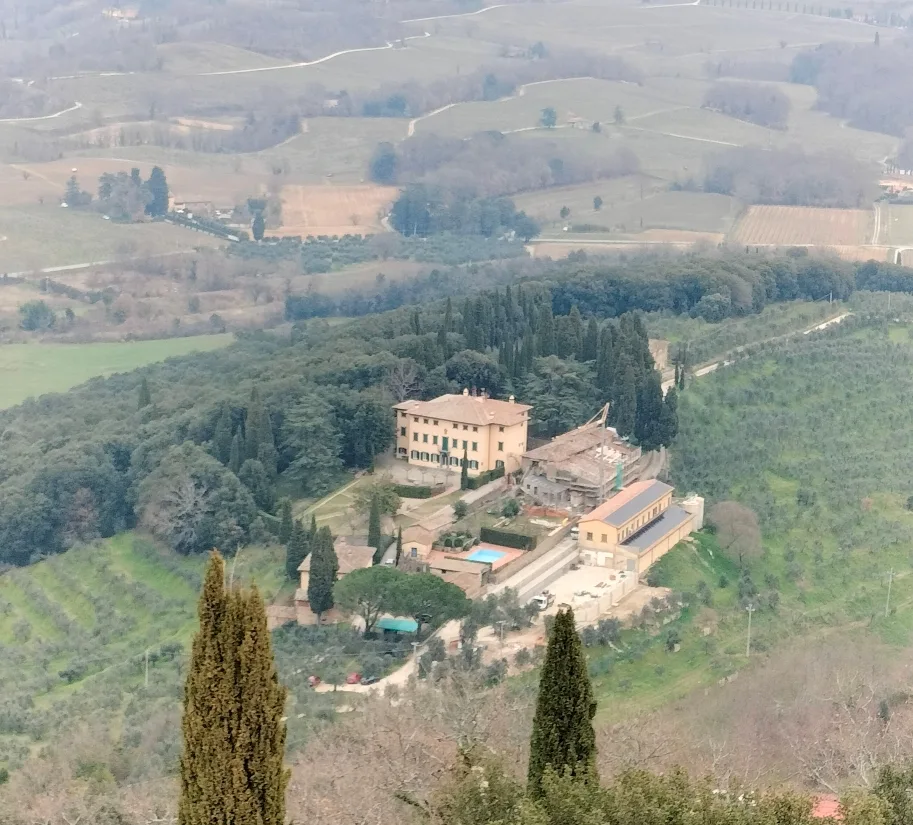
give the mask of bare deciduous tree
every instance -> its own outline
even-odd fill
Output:
[[[737,561],[740,567],[744,567],[749,559],[758,557],[762,553],[761,533],[757,515],[749,508],[734,501],[722,501],[712,507],[709,520],[716,528],[718,540],[723,550]]]
[[[419,367],[412,359],[400,359],[390,370],[388,375],[387,384],[397,403],[415,396],[419,386]]]

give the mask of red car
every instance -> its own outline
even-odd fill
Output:
[[[346,679],[346,684],[353,685],[360,683],[362,678],[361,674],[353,672],[348,675]]]

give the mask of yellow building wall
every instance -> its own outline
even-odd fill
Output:
[[[396,411],[396,453],[398,457],[407,459],[410,464],[430,468],[436,468],[442,465],[432,460],[430,456],[439,454],[447,437],[450,457],[462,460],[465,451],[469,462],[476,462],[477,466],[470,465],[469,474],[476,475],[496,468],[498,461],[504,461],[506,472],[512,472],[519,468],[521,455],[526,450],[527,436],[527,421],[512,426],[464,424],[450,420],[434,419],[414,415],[407,411]],[[428,460],[413,457],[413,451],[429,454]],[[460,465],[451,463],[451,469],[458,469]]]
[[[579,531],[578,544],[581,548],[597,551],[612,552],[619,542],[617,528],[597,520],[592,521],[581,521],[578,526]]]

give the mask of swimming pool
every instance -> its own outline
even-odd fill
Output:
[[[506,556],[506,552],[483,548],[479,548],[465,558],[470,561],[489,563],[494,563]]]

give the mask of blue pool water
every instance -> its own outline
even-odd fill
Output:
[[[498,561],[506,555],[505,552],[481,548],[476,550],[466,557],[468,560],[476,562],[493,563]]]

